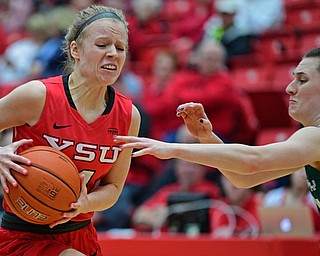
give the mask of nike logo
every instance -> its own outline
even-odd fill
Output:
[[[57,125],[56,121],[53,126],[54,129],[61,129],[73,126],[71,125]]]

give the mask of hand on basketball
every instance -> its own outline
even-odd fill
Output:
[[[7,185],[7,181],[11,183],[14,187],[18,185],[17,184],[16,180],[12,177],[11,172],[11,171],[15,171],[25,175],[27,174],[27,170],[18,164],[21,163],[27,165],[28,165],[32,164],[30,160],[26,158],[16,154],[17,149],[22,146],[24,145],[31,144],[33,141],[30,139],[22,139],[24,140],[17,141],[13,143],[0,148],[0,179],[3,189],[6,193],[9,193],[9,189]]]
[[[80,176],[81,184],[81,190],[80,195],[77,201],[78,202],[75,202],[70,204],[71,210],[62,214],[63,218],[50,224],[50,228],[52,228],[57,225],[65,223],[69,221],[76,216],[81,213],[87,212],[89,211],[84,209],[86,209],[85,205],[87,205],[88,199],[86,184],[85,179],[85,175],[81,174]]]
[[[176,111],[176,115],[183,118],[185,124],[192,135],[200,140],[204,140],[209,137],[211,137],[212,133],[213,127],[207,116],[201,103],[197,103],[189,102],[191,103],[186,103],[179,106]]]

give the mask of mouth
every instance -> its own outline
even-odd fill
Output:
[[[296,103],[296,100],[295,100],[291,98],[289,99],[289,103]]]
[[[112,64],[106,64],[108,65],[104,65],[103,64],[102,69],[113,71],[116,71],[117,70],[117,66],[116,66]]]

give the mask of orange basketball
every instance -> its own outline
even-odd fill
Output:
[[[11,171],[12,176],[16,179],[18,186],[14,187],[8,182],[9,194],[4,192],[4,196],[11,210],[20,218],[28,222],[36,224],[49,224],[62,218],[62,213],[71,210],[69,203],[76,202],[80,194],[81,184],[77,168],[68,156],[56,149],[45,146],[37,146],[27,149],[19,154],[31,160],[31,166],[20,164],[28,170],[28,174],[24,175],[14,171]]]

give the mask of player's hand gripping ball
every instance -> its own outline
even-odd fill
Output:
[[[43,146],[37,146],[27,149],[19,154],[31,160],[31,166],[21,164],[24,168],[28,170],[28,174],[24,175],[17,172],[11,171],[12,175],[16,180],[18,184],[15,188],[8,182],[9,193],[3,192],[6,201],[12,211],[20,218],[28,222],[36,224],[50,224],[58,220],[62,219],[62,212],[71,211],[70,204],[77,201],[80,194],[81,186],[80,178],[77,168],[70,158],[60,151],[51,147]]]

